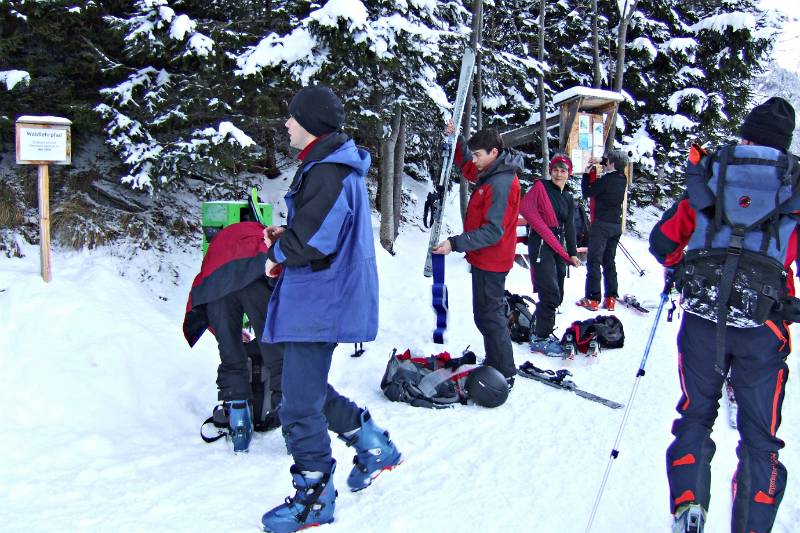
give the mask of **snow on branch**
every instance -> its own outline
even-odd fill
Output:
[[[673,115],[659,114],[654,114],[648,118],[653,129],[659,132],[674,131],[686,131],[696,127],[700,124],[683,115],[677,114]]]
[[[674,92],[669,98],[667,103],[669,107],[673,112],[677,112],[678,107],[683,100],[688,100],[689,104],[697,114],[701,112],[705,109],[708,97],[705,92],[697,88],[687,88]]]
[[[634,50],[642,51],[646,53],[651,63],[656,59],[658,52],[656,48],[651,41],[651,40],[645,37],[640,37],[635,39],[628,44],[628,47]]]
[[[30,84],[30,76],[29,72],[20,70],[8,70],[6,71],[0,71],[0,84],[4,83],[8,91],[13,90],[16,85],[20,84],[24,86]]]
[[[722,33],[729,29],[736,31],[745,29],[752,32],[756,27],[756,19],[751,13],[741,12],[734,12],[730,13],[723,13],[706,18],[689,27],[689,30],[696,33],[706,30]]]

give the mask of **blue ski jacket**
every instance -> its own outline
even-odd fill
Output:
[[[316,140],[306,154],[285,197],[288,213],[286,230],[270,249],[269,258],[284,267],[268,305],[266,322],[263,337],[263,342],[358,342],[375,340],[378,324],[378,280],[368,195],[364,179],[371,162],[369,153],[357,147],[351,139],[341,132],[336,132]]]

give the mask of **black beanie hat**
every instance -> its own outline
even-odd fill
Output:
[[[344,111],[342,102],[328,86],[317,85],[303,88],[293,97],[289,105],[289,113],[307,132],[317,137],[340,129],[344,121]]]
[[[739,133],[741,138],[759,145],[767,146],[786,151],[790,147],[795,124],[795,112],[791,104],[782,98],[778,97],[773,97],[753,108],[742,123]]]

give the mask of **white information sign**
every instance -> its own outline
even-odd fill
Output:
[[[67,131],[62,129],[54,129],[32,128],[22,126],[19,130],[20,140],[20,159],[27,161],[63,161],[67,159]]]
[[[70,121],[57,117],[32,117],[20,117],[16,123],[16,158],[18,164],[71,164],[71,144]]]

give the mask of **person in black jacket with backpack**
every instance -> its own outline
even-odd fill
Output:
[[[620,150],[610,150],[600,162],[604,167],[604,173],[598,177],[596,173],[595,160],[591,159],[582,180],[582,190],[584,197],[590,198],[590,225],[586,266],[587,273],[584,297],[575,304],[593,311],[599,310],[600,302],[601,267],[604,280],[604,296],[603,307],[613,312],[618,294],[618,286],[615,259],[616,251],[622,232],[622,210],[628,183],[623,171],[628,163],[628,155]]]

